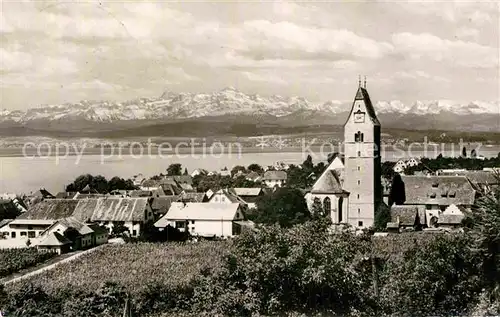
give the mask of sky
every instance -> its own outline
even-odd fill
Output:
[[[144,97],[159,97],[164,91],[181,92],[212,92],[231,86],[247,93],[266,95],[301,96],[315,102],[334,100],[352,100],[358,84],[358,75],[367,76],[367,87],[374,100],[400,100],[408,104],[419,100],[492,101],[499,100],[500,74],[499,66],[500,4],[495,1],[419,2],[389,1],[310,1],[296,2],[274,1],[185,1],[181,2],[163,1],[150,2],[128,1],[14,1],[2,0],[1,4],[0,29],[0,109],[27,109],[43,104],[55,104],[85,100],[107,100],[120,101]]]

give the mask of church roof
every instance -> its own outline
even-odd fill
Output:
[[[343,193],[345,192],[342,187],[341,181],[337,170],[331,169],[327,169],[318,179],[313,186],[311,193],[322,194],[332,194]]]
[[[357,100],[363,100],[369,117],[375,125],[379,125],[380,127],[380,123],[376,115],[376,113],[368,93],[366,89],[360,86],[357,91],[354,102]],[[350,117],[354,108],[355,107],[352,107],[351,112],[348,118]]]

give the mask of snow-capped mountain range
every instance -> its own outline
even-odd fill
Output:
[[[301,97],[285,97],[277,95],[265,97],[254,94],[246,94],[230,87],[210,94],[202,93],[180,93],[166,92],[157,98],[144,98],[123,102],[93,101],[82,101],[78,103],[57,105],[46,105],[22,111],[14,111],[4,110],[0,111],[0,122],[12,122],[23,124],[35,121],[83,120],[95,122],[109,122],[139,120],[181,119],[229,115],[265,115],[281,117],[304,111],[321,112],[332,114],[342,113],[349,110],[352,101],[330,101],[323,103],[312,103]],[[413,115],[419,116],[440,114],[469,115],[488,114],[499,115],[500,109],[500,102],[475,101],[467,103],[440,100],[436,101],[418,101],[411,105],[403,104],[400,100],[392,101],[378,101],[374,106],[378,114]]]

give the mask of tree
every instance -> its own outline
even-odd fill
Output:
[[[278,224],[284,227],[289,227],[299,223],[302,223],[312,218],[308,209],[302,191],[296,189],[284,188],[280,188],[272,193],[261,197],[257,201],[257,211],[254,217],[255,222],[267,224]]]
[[[111,178],[108,183],[108,187],[109,191],[118,190],[132,190],[136,189],[136,186],[134,186],[133,181],[129,179],[126,180],[122,178],[116,176],[112,178]]]
[[[406,200],[405,191],[405,185],[399,173],[395,173],[392,183],[389,195],[389,199],[388,203],[390,207],[394,204],[399,205],[403,204]]]
[[[379,204],[375,212],[374,219],[374,227],[377,232],[383,232],[385,231],[387,227],[387,223],[391,221],[391,217],[390,208],[389,208],[384,204]]]
[[[308,155],[306,159],[302,164],[303,169],[310,171],[312,171],[314,167],[314,166],[311,155]]]
[[[494,187],[488,191],[482,192],[480,197],[477,201],[471,212],[467,214],[470,222],[470,233],[474,238],[475,243],[473,247],[482,258],[482,269],[485,281],[489,284],[490,288],[500,287],[500,197],[500,187]],[[500,181],[497,176],[497,181]]]
[[[259,174],[263,173],[263,168],[259,165],[254,163],[252,164],[251,164],[247,167],[248,171],[255,172]]]
[[[231,176],[233,176],[237,174],[237,173],[241,171],[241,172],[245,173],[246,172],[246,168],[244,166],[238,165],[236,166],[234,166],[231,171]]]
[[[91,189],[95,190],[99,193],[105,193],[109,192],[108,182],[107,181],[105,177],[101,175],[98,175],[93,177],[89,185]]]
[[[112,231],[112,235],[118,236],[119,235],[124,234],[122,233],[127,232],[130,230],[126,227],[125,227],[123,222],[115,222],[113,225]]]
[[[463,158],[467,157],[467,151],[465,145],[462,150],[462,156]]]
[[[321,216],[321,217],[325,216],[324,213],[323,205],[321,201],[318,197],[315,197],[313,201],[313,203],[311,207],[312,217]]]
[[[182,175],[182,165],[178,163],[176,163],[168,166],[167,171],[167,175],[170,176],[177,176]]]

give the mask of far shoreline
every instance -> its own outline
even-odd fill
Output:
[[[336,146],[311,146],[301,147],[281,147],[268,146],[264,147],[248,146],[227,146],[210,148],[210,146],[204,147],[179,147],[172,150],[162,149],[161,154],[157,147],[146,148],[132,147],[116,148],[98,147],[86,148],[81,152],[82,149],[60,148],[57,152],[56,148],[33,148],[23,149],[22,147],[0,148],[0,158],[14,157],[39,158],[60,156],[58,157],[87,156],[95,155],[110,156],[154,156],[159,157],[163,156],[184,155],[192,154],[195,155],[226,155],[280,153],[307,153],[322,154],[325,156],[329,153],[342,153],[343,149]],[[487,158],[497,156],[500,151],[500,145],[483,145],[475,143],[465,143],[461,145],[452,143],[444,143],[442,144],[427,144],[427,146],[420,144],[415,144],[411,146],[385,145],[382,146],[382,153],[388,153],[411,154],[410,151],[420,152],[420,156],[426,149],[430,157],[434,157],[442,153],[445,157],[450,152],[456,156],[460,156],[462,152],[462,146],[465,146],[468,153],[474,148],[477,153]],[[403,155],[405,158],[409,155]]]

